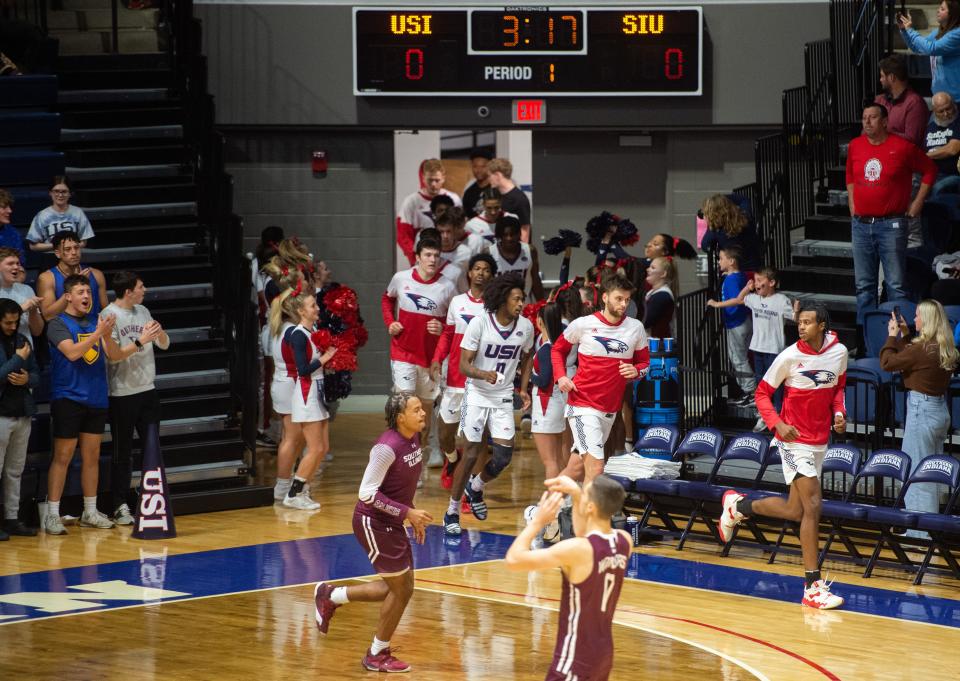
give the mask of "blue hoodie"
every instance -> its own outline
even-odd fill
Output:
[[[954,29],[947,32],[939,39],[935,37],[938,29],[934,30],[928,37],[922,37],[914,28],[900,31],[906,44],[911,51],[917,54],[931,56],[932,83],[931,88],[932,93],[947,92],[956,101],[960,102],[960,29]]]

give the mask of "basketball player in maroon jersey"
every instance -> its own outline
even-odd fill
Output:
[[[622,509],[625,495],[622,485],[602,473],[582,488],[569,477],[562,476],[544,481],[547,488],[533,518],[513,543],[506,555],[506,565],[512,570],[529,571],[561,568],[563,578],[557,642],[546,681],[607,681],[613,662],[612,622],[633,542],[627,532],[612,529],[611,516]],[[548,523],[554,521],[567,493],[573,499],[573,523],[576,537],[543,549],[530,550],[531,543]]]
[[[424,543],[426,527],[433,519],[429,513],[412,507],[422,466],[420,434],[427,416],[419,399],[410,393],[396,392],[388,397],[385,412],[388,428],[374,444],[361,484],[353,519],[354,533],[382,581],[346,587],[319,582],[315,588],[315,615],[318,629],[325,635],[337,607],[351,601],[382,603],[376,635],[361,663],[366,670],[381,672],[408,672],[411,666],[390,655],[390,640],[413,593],[414,583],[412,547],[403,525],[405,520],[412,526],[417,543]]]

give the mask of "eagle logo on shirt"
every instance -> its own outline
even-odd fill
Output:
[[[813,382],[816,386],[825,385],[830,385],[836,381],[836,374],[830,371],[816,369],[812,370],[800,371],[799,373]]]
[[[416,309],[430,311],[435,310],[439,307],[436,302],[422,295],[414,293],[406,293],[406,295],[415,305]]]
[[[467,324],[471,323],[470,322],[474,317],[474,315],[462,314],[460,316],[463,321]]]
[[[600,336],[592,336],[597,342],[601,344],[608,354],[615,353],[622,353],[627,351],[628,347],[627,343],[618,339]]]

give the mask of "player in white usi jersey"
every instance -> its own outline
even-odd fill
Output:
[[[634,288],[632,281],[621,275],[613,275],[606,279],[602,296],[602,309],[594,314],[574,320],[553,344],[551,356],[558,389],[568,394],[567,416],[573,435],[573,449],[580,457],[571,456],[565,474],[575,479],[579,477],[581,461],[586,483],[603,472],[604,448],[616,415],[620,410],[626,383],[644,373],[649,366],[649,352],[646,333],[641,322],[626,315],[627,306]],[[576,343],[578,355],[577,369],[572,379],[565,376],[567,356]]]
[[[533,325],[521,315],[524,304],[522,281],[516,274],[499,275],[487,285],[484,291],[484,314],[471,320],[461,343],[460,371],[467,379],[461,415],[460,429],[466,441],[463,460],[457,468],[452,487],[452,494],[444,521],[446,534],[456,536],[460,534],[459,500],[462,489],[476,518],[483,521],[487,516],[487,508],[483,498],[484,485],[498,476],[511,461],[513,450],[514,424],[513,407],[514,379],[519,368],[525,369],[530,360],[534,334]],[[481,473],[466,479],[480,455],[486,427],[492,439],[492,457]],[[529,395],[521,394],[525,409],[529,406]]]
[[[467,274],[471,286],[468,291],[453,298],[449,306],[445,326],[434,354],[431,366],[431,373],[435,381],[439,380],[443,362],[449,358],[440,406],[440,418],[438,422],[438,442],[448,462],[457,461],[456,438],[459,427],[466,378],[460,373],[459,364],[461,353],[461,343],[468,325],[473,318],[484,314],[483,291],[487,283],[496,273],[496,267],[489,254],[479,254],[470,259]]]
[[[519,220],[515,217],[505,215],[497,220],[495,231],[495,242],[490,248],[490,253],[493,257],[501,274],[516,272],[522,277],[525,294],[530,295],[537,300],[542,300],[545,296],[544,288],[540,278],[538,257],[536,249],[528,244],[521,241],[521,226]]]

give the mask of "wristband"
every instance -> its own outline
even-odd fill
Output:
[[[143,344],[138,340],[140,339],[135,339],[133,342],[136,347],[138,352],[142,350],[143,350]]]

